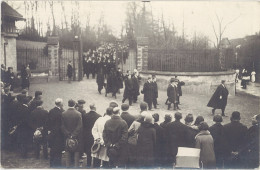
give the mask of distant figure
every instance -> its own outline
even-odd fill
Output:
[[[71,61],[70,60],[67,66],[67,70],[68,82],[71,83],[71,81],[73,73],[73,69]]]
[[[167,94],[169,103],[168,104],[168,109],[169,111],[171,106],[172,102],[174,106],[174,110],[175,110],[179,109],[178,104],[178,97],[179,93],[178,95],[177,80],[175,79],[171,79],[170,83],[167,89]]]
[[[28,88],[29,90],[30,82],[30,77],[31,75],[29,65],[27,67],[25,66],[24,65],[21,71],[22,86],[22,89],[24,89]]]
[[[6,68],[4,64],[1,64],[1,81],[5,83],[6,81]]]
[[[185,83],[184,82],[179,80],[176,75],[175,78],[177,81],[177,88],[179,96],[178,94],[177,99],[179,106],[180,104],[180,96],[182,96],[182,90],[181,86],[185,85]]]
[[[253,82],[254,84],[255,80],[256,73],[254,69],[251,73],[251,82]]]
[[[250,78],[246,69],[243,69],[242,74],[242,78],[241,85],[243,89],[246,89],[247,87],[247,83],[249,82]]]
[[[10,85],[11,87],[10,86],[10,91],[13,91],[14,90],[15,76],[14,72],[13,71],[13,67],[8,67],[8,71],[6,73],[6,84]]]
[[[148,80],[147,81],[143,86],[143,91],[142,89],[141,93],[144,94],[144,103],[145,101],[148,105],[148,109],[151,110],[152,110],[152,104],[154,96],[154,87],[152,83],[152,76],[148,76]]]
[[[228,90],[225,85],[225,80],[222,80],[220,85],[217,88],[207,105],[208,107],[212,107],[213,108],[212,111],[213,116],[215,114],[215,110],[217,109],[221,109],[222,111],[222,116],[226,116],[224,112],[225,112],[225,110],[227,103],[228,94],[229,94]]]

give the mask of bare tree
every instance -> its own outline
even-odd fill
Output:
[[[55,22],[54,9],[54,2],[52,1],[48,1],[51,9],[52,18],[53,22],[53,26],[52,35],[56,35],[56,29]]]

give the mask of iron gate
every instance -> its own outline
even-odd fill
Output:
[[[69,63],[69,61],[71,61],[73,69],[73,81],[77,81],[80,80],[79,73],[79,64],[83,64],[81,63],[79,63],[79,55],[78,51],[73,50],[69,49],[61,48],[60,46],[59,53],[59,81],[68,80],[67,71],[67,67]]]

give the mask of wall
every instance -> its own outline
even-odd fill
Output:
[[[170,79],[176,75],[177,75],[179,80],[185,82],[185,86],[182,87],[182,89],[183,93],[191,94],[212,95],[219,84],[220,84],[221,80],[226,80],[226,86],[229,91],[230,95],[235,95],[235,71],[217,72],[202,72],[204,73],[198,72],[165,72],[145,71],[141,71],[140,74],[142,78],[142,85],[147,79],[148,75],[155,74],[157,79],[158,89],[166,91],[169,84]]]
[[[16,38],[14,37],[5,37],[5,38],[8,42],[8,44],[6,46],[6,68],[11,67],[13,67],[13,71],[16,72],[17,72],[17,66],[16,49]],[[2,33],[1,40],[1,64],[4,64],[4,37]]]

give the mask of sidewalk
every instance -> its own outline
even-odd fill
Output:
[[[260,83],[256,83],[255,81],[255,83],[249,82],[249,84],[248,84],[246,89],[243,89],[241,86],[241,80],[239,80],[236,85],[236,91],[239,95],[239,93],[242,94],[246,94],[251,95],[256,97],[260,97]]]

